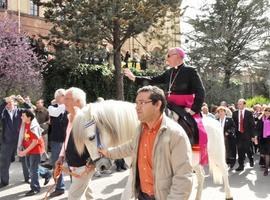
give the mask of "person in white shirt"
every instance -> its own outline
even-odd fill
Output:
[[[235,129],[235,125],[233,120],[232,119],[232,118],[226,116],[226,107],[222,106],[220,106],[217,108],[218,120],[223,130],[224,136],[225,145],[226,151],[226,162],[232,170],[234,166],[236,161],[236,146]]]
[[[66,93],[64,89],[59,89],[55,91],[55,100],[53,100],[54,105],[50,105],[48,108],[48,113],[49,111],[51,130],[50,134],[51,152],[51,164],[53,168],[55,166],[55,162],[58,160],[59,156],[64,140],[65,140],[66,130],[68,123],[67,113],[65,109],[64,100],[65,93]],[[64,182],[62,174],[61,174],[58,179],[55,191],[50,194],[50,198],[55,197],[64,194],[65,188]]]

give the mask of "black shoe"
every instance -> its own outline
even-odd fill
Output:
[[[44,186],[48,184],[52,176],[50,173],[45,179],[44,182]]]
[[[254,161],[252,159],[250,162],[250,167],[254,167]]]
[[[24,183],[30,184],[30,180],[28,179],[29,180],[24,180]]]
[[[126,170],[128,169],[124,166],[122,166],[121,168],[122,170]]]
[[[239,171],[243,171],[244,169],[244,167],[242,166],[240,166],[234,170]]]
[[[8,186],[8,184],[1,183],[0,185],[0,189],[1,188]]]
[[[233,168],[235,164],[234,162],[233,164],[228,165],[230,166],[230,169],[234,169]]]
[[[39,191],[32,190],[28,191],[26,194],[25,192],[25,196],[32,196],[38,193],[39,193]]]
[[[50,193],[49,197],[53,198],[54,197],[59,196],[65,193],[65,191],[63,190],[55,190],[54,192]]]

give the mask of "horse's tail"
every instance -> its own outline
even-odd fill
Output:
[[[209,166],[210,172],[213,176],[214,183],[217,183],[222,184],[223,182],[223,176],[225,176],[228,174],[227,169],[227,167],[225,155],[225,145],[224,140],[223,131],[220,125],[217,120],[205,117],[204,119],[203,117],[203,123],[208,135],[208,148]]]
[[[75,117],[73,120],[72,132],[74,140],[75,145],[77,150],[79,154],[83,154],[85,145],[84,141],[87,135],[86,133],[85,135],[85,126],[86,122],[90,120],[90,105],[88,105],[83,108],[84,109],[78,109],[76,113]]]

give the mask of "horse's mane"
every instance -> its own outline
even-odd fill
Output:
[[[136,133],[139,122],[137,116],[134,104],[128,102],[122,101],[111,100],[107,100],[102,102],[88,104],[88,105],[77,113],[73,123],[73,131],[75,144],[77,148],[79,153],[83,153],[84,144],[84,140],[87,139],[87,134],[86,130],[84,126],[87,122],[94,119],[102,137],[105,139],[107,139],[103,137],[110,137],[111,142],[108,146],[113,146],[121,144],[127,141],[133,137]]]

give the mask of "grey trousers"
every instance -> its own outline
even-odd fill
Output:
[[[93,200],[92,193],[92,192],[89,185],[90,183],[90,181],[95,171],[94,170],[89,173],[89,174],[79,178],[73,177],[72,178],[72,182],[69,189],[68,196],[68,200]],[[85,167],[86,166],[82,166],[75,169],[73,172],[77,174],[81,174],[84,171]]]

